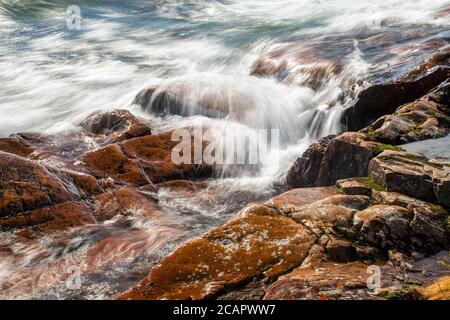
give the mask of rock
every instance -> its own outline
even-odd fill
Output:
[[[300,86],[308,86],[315,90],[319,89],[324,86],[332,79],[338,75],[342,71],[342,67],[339,62],[321,59],[310,53],[305,54],[305,49],[300,46],[291,45],[277,50],[274,52],[270,52],[257,59],[251,67],[250,72],[251,76],[268,77],[273,77],[282,82],[288,84],[294,84]]]
[[[354,217],[354,225],[360,227],[359,232],[360,242],[365,242],[372,246],[386,250],[394,249],[409,254],[416,252],[427,254],[433,254],[450,247],[450,233],[445,221],[445,217],[440,213],[433,212],[426,208],[417,207],[412,210],[393,205],[375,205],[367,209],[356,213]]]
[[[331,135],[321,139],[317,142],[312,144],[303,154],[301,158],[298,158],[290,168],[287,174],[287,184],[294,188],[307,187],[313,187],[317,185],[317,181],[319,174],[320,166],[327,147],[331,140],[337,136]]]
[[[97,195],[105,191],[103,189],[97,180],[92,176],[88,174],[71,170],[59,170],[65,176],[67,176],[78,189],[82,198],[86,198]]]
[[[185,116],[201,115],[212,118],[221,118],[230,117],[235,120],[240,121],[244,119],[248,111],[255,110],[255,101],[238,87],[232,89],[228,84],[229,78],[216,76],[213,78],[205,74],[200,77],[193,78],[185,77],[180,77],[173,80],[167,81],[157,86],[151,86],[142,90],[136,97],[133,103],[141,106],[143,110],[161,115],[174,114]],[[219,82],[224,82],[223,86],[216,85]]]
[[[186,180],[171,180],[173,181],[162,182],[164,183],[159,183],[155,185],[156,190],[164,189],[177,190],[182,190],[192,192],[194,192],[207,188],[207,184],[205,183]]]
[[[63,231],[74,227],[78,227],[83,225],[96,223],[91,205],[85,202],[68,201],[64,203],[59,204],[22,213],[17,215],[0,218],[0,227],[3,229],[21,229],[31,227],[33,231],[42,233],[46,235],[51,232]]]
[[[303,226],[267,207],[258,205],[250,205],[243,210],[234,218],[223,226],[212,230],[198,238],[180,247],[161,261],[139,285],[120,295],[118,299],[199,299],[212,297],[224,290],[249,282],[256,277],[273,278],[301,263],[316,240]]]
[[[295,212],[291,213],[292,218],[299,223],[303,225],[306,225],[317,234],[321,236],[325,234],[332,235],[334,231],[338,231],[342,229],[351,228],[352,224],[352,218],[355,213],[366,208],[370,205],[370,198],[365,196],[335,195],[298,208]]]
[[[428,300],[449,300],[450,294],[450,276],[446,276],[439,279],[439,280],[432,284],[426,287],[421,290],[420,291],[424,298]]]
[[[325,251],[327,256],[327,260],[335,262],[344,263],[355,261],[358,259],[358,253],[356,248],[350,242],[338,239],[332,239],[326,243]]]
[[[32,153],[34,149],[30,145],[27,141],[19,136],[9,136],[11,137],[4,138],[0,138],[0,151],[4,151],[5,152],[15,154],[24,157],[26,157]]]
[[[131,158],[139,161],[144,171],[153,183],[157,183],[169,180],[175,180],[210,175],[212,170],[211,166],[204,164],[197,165],[193,164],[185,164],[177,165],[172,161],[171,156],[172,150],[179,142],[171,140],[172,132],[166,132],[158,135],[154,135],[137,138],[126,141],[121,144],[123,150],[126,155]],[[194,145],[190,148],[194,151]]]
[[[351,195],[359,195],[372,196],[372,189],[380,190],[384,189],[378,185],[369,178],[352,178],[350,179],[338,180],[336,184],[337,188],[342,191],[346,194]]]
[[[388,191],[393,192],[398,192],[406,195],[433,202],[435,199],[434,188],[432,180],[428,173],[425,171],[424,166],[428,159],[419,154],[415,154],[398,151],[387,150],[375,158],[370,161],[369,168],[369,177],[382,186]]]
[[[85,166],[91,170],[97,177],[111,177],[125,183],[139,185],[146,185],[153,182],[157,183],[169,180],[174,180],[209,175],[212,170],[211,166],[204,164],[197,165],[191,164],[186,164],[176,165],[171,158],[171,151],[179,143],[171,140],[172,131],[155,135],[149,135],[131,139],[115,144],[111,144],[99,149],[84,154],[81,158]]]
[[[426,101],[426,97],[411,103],[402,106],[392,115],[386,115],[379,119],[371,125],[361,131],[366,134],[372,139],[385,143],[392,144],[401,144],[423,140],[438,138],[446,135],[450,130],[450,113],[446,115],[444,107],[432,101]]]
[[[79,125],[87,131],[96,135],[104,135],[105,142],[109,143],[122,141],[128,139],[147,135],[151,134],[150,127],[142,121],[137,118],[127,110],[116,109],[111,111],[98,111],[92,114]]]
[[[90,169],[95,176],[104,178],[111,177],[126,183],[141,185],[149,184],[151,182],[141,167],[138,161],[127,157],[122,150],[121,146],[117,144],[111,144],[96,150],[90,151],[84,154],[81,159],[87,168]]]
[[[445,207],[450,208],[450,163],[446,162],[434,162],[430,161],[424,165],[424,170],[428,173],[432,180],[434,187],[434,193],[436,197],[438,203],[442,204]]]
[[[426,96],[426,100],[434,102],[449,107],[450,105],[450,80],[447,80],[439,85],[439,86],[432,91]]]
[[[366,177],[369,163],[374,155],[374,150],[380,145],[369,140],[366,135],[360,133],[348,132],[332,140],[328,145],[321,164],[317,181],[318,186],[323,186],[334,185],[337,180],[354,177]]]
[[[81,197],[80,192],[73,182],[61,173],[54,169],[51,169],[31,160],[15,155],[3,152],[0,152],[0,216],[10,216],[15,214],[72,200],[79,200]]]
[[[337,195],[336,191],[332,188],[326,187],[320,187],[316,188],[303,188],[291,190],[287,192],[273,198],[267,201],[265,205],[270,207],[275,208],[280,211],[287,215],[297,211],[300,207],[331,196]]]
[[[155,199],[150,195],[137,189],[129,187],[125,187],[118,190],[101,194],[95,197],[95,210],[93,214],[98,222],[103,222],[111,219],[118,215],[125,217],[132,215],[134,217],[142,215],[146,216],[147,215],[156,216],[161,214],[158,209]]]
[[[264,300],[339,300],[378,299],[367,287],[369,277],[368,266],[360,262],[353,262],[355,263],[341,264],[324,263],[319,266],[304,268],[298,268],[286,275],[282,276],[268,288]]]
[[[393,113],[398,107],[407,103],[412,102],[427,94],[431,90],[450,78],[450,74],[449,61],[450,51],[448,50],[435,56],[426,63],[421,65],[406,75],[394,81],[386,83],[375,84],[361,91],[352,105],[346,109],[342,118],[342,124],[346,126],[348,131],[357,131],[369,125],[378,118],[384,115]]]

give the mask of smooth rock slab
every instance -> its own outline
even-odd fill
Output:
[[[243,210],[234,218],[223,226],[212,230],[200,237],[180,247],[164,259],[150,271],[149,276],[138,285],[117,297],[121,299],[199,299],[211,297],[226,289],[251,281],[254,277],[263,277],[272,278],[300,264],[307,255],[310,248],[316,240],[315,236],[310,234],[306,228],[296,223],[292,220],[267,207],[258,205],[250,205]]]

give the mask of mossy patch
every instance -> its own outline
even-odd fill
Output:
[[[405,151],[400,147],[389,144],[380,144],[373,148],[372,151],[373,155],[376,156],[380,154],[384,151],[386,150],[401,151]]]
[[[360,178],[355,178],[354,180],[371,189],[378,191],[386,191],[386,189],[382,186],[377,183],[372,179],[368,177],[362,177]]]
[[[341,187],[337,186],[333,186],[333,188],[336,193],[345,195],[346,194],[345,192]]]

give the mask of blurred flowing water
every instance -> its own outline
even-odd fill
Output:
[[[351,0],[213,0],[95,1],[0,0],[0,137],[17,132],[36,131],[50,134],[75,130],[78,123],[94,110],[124,108],[148,120],[155,132],[202,123],[219,129],[232,128],[239,134],[258,129],[280,129],[279,166],[266,165],[256,177],[244,171],[223,180],[212,180],[205,194],[194,197],[162,190],[158,196],[163,218],[155,220],[133,212],[130,224],[125,227],[114,222],[73,230],[43,239],[29,245],[15,242],[15,233],[0,233],[0,298],[110,298],[142,277],[153,264],[179,244],[225,221],[248,202],[268,198],[272,192],[270,186],[312,142],[322,136],[340,131],[339,120],[343,107],[355,97],[351,93],[373,82],[394,78],[448,45],[450,0],[385,1]],[[171,87],[189,83],[191,91],[183,97],[192,102],[208,94],[238,111],[243,105],[252,107],[250,114],[240,120],[228,117],[217,119],[200,116],[160,116],[143,111],[131,103],[138,92],[149,85]],[[260,56],[281,50],[292,51],[292,58],[302,52],[311,52],[323,62],[340,63],[340,75],[328,74],[324,86],[314,87],[279,81],[279,77],[250,77],[251,67]],[[82,289],[67,290],[67,266],[83,264],[84,275]],[[70,30],[66,24],[68,16],[66,8],[75,4],[81,9],[81,28]],[[89,259],[91,245],[106,242],[94,259]]]

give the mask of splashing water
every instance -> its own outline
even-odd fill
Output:
[[[448,46],[450,20],[444,11],[450,7],[449,0],[417,1],[387,0],[382,2],[347,0],[280,0],[260,1],[250,0],[120,1],[112,0],[76,1],[81,10],[81,29],[68,30],[66,9],[74,1],[26,0],[0,0],[0,97],[0,136],[27,131],[58,133],[72,130],[91,112],[101,109],[125,108],[149,121],[155,132],[201,124],[223,131],[231,128],[237,137],[262,129],[280,129],[280,149],[275,151],[280,162],[274,166],[270,153],[257,175],[228,168],[224,178],[206,182],[209,187],[195,195],[163,189],[158,192],[161,218],[148,217],[137,209],[130,212],[127,224],[114,220],[45,237],[35,242],[18,241],[15,232],[0,232],[0,298],[110,298],[143,278],[151,266],[181,243],[225,221],[248,202],[265,200],[272,194],[271,185],[312,142],[322,136],[340,131],[339,120],[343,108],[353,98],[356,91],[374,81],[395,78],[440,48]],[[156,86],[157,90],[173,92],[183,103],[183,114],[161,116],[132,104],[136,94],[148,86]],[[67,290],[67,268],[75,265],[83,270],[83,288]],[[267,67],[284,59],[284,67],[258,77],[254,67],[262,59],[261,67]],[[208,114],[201,110],[204,104],[219,112]]]

